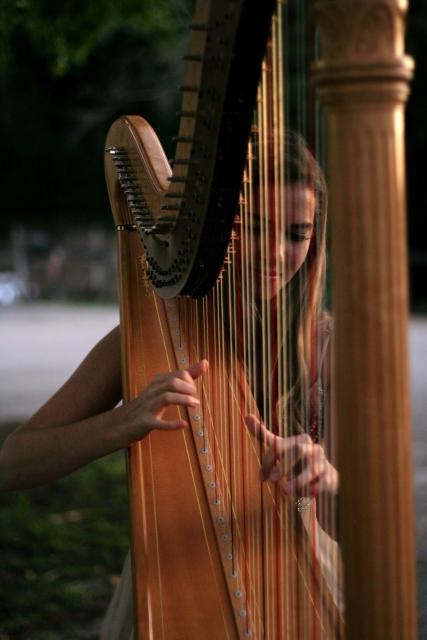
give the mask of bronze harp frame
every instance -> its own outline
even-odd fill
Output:
[[[336,331],[335,376],[341,486],[340,534],[345,568],[345,630],[330,623],[325,603],[324,632],[302,637],[407,640],[416,637],[413,520],[407,340],[407,299],[404,156],[404,110],[413,63],[404,53],[405,0],[313,0],[320,35],[321,55],[314,72],[318,95],[325,113],[328,184],[332,225],[333,300]],[[114,124],[107,139],[106,176],[118,234],[121,276],[121,316],[125,399],[133,398],[154,373],[181,366],[189,355],[174,348],[174,306],[158,304],[149,287],[168,297],[181,292],[199,295],[215,278],[226,251],[232,224],[218,213],[237,202],[239,182],[233,175],[233,188],[221,192],[222,176],[212,168],[208,181],[215,186],[208,199],[221,226],[221,246],[213,268],[207,268],[202,252],[187,245],[188,221],[206,194],[188,159],[191,148],[203,164],[210,152],[200,140],[200,114],[193,113],[195,94],[200,98],[200,84],[213,69],[206,66],[207,34],[219,25],[224,32],[236,30],[231,13],[243,5],[244,27],[261,33],[261,45],[253,47],[251,64],[260,64],[273,2],[198,2],[194,19],[176,160],[172,173],[152,130],[141,118],[125,117]],[[247,630],[232,602],[233,583],[222,571],[221,557],[203,486],[207,480],[196,455],[197,414],[189,415],[194,429],[186,433],[153,434],[129,449],[129,462],[136,638],[243,638]],[[175,226],[176,243],[165,264],[158,246],[168,241],[181,200],[193,194],[195,205],[184,224]],[[254,98],[257,78],[245,89],[240,83],[235,95],[222,96],[239,105]],[[243,156],[239,150],[232,163],[238,174],[242,172]],[[238,133],[244,140],[250,124],[250,112]],[[225,120],[216,126],[225,136],[230,123]],[[185,257],[183,268],[176,270],[178,252]],[[145,282],[141,277],[141,263],[147,267]],[[238,27],[236,39],[243,38],[243,27]],[[297,639],[295,628],[286,637]],[[173,451],[173,463],[164,453]],[[190,557],[180,551],[191,548]],[[232,85],[240,76],[235,70]]]

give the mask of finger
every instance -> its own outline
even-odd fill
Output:
[[[173,421],[167,421],[155,419],[152,424],[150,428],[160,430],[176,430],[188,427],[188,422],[181,419]]]
[[[193,381],[190,382],[176,376],[174,376],[166,380],[161,391],[165,392],[170,391],[187,395],[197,396],[198,392],[196,387]]]
[[[325,471],[319,478],[319,491],[325,491],[331,493],[332,495],[336,495],[338,491],[339,483],[339,478],[337,470],[328,464]]]
[[[262,443],[270,447],[270,448],[266,455],[263,457],[260,474],[262,480],[266,480],[270,477],[274,464],[277,459],[277,450],[280,441],[279,438],[269,431],[261,421],[254,414],[250,414],[245,417],[245,422],[251,434],[255,437]]]
[[[300,473],[297,477],[286,483],[283,489],[285,494],[290,495],[313,495],[313,483],[318,481],[323,472],[323,465],[320,465],[316,468],[309,466]]]
[[[245,422],[251,434],[261,441],[260,442],[270,447],[274,445],[277,440],[277,436],[268,430],[262,422],[253,414],[250,414],[245,417]]]
[[[194,380],[198,378],[202,375],[207,372],[209,365],[207,360],[203,359],[187,368],[186,370]]]
[[[188,406],[195,407],[199,405],[200,403],[199,399],[192,395],[189,395],[172,392],[169,391],[161,394],[156,398],[155,403],[155,411],[159,411],[167,406],[172,405]]]
[[[330,487],[330,484],[327,477],[326,476],[322,476],[315,485],[315,490],[316,488],[317,493],[325,492],[329,491]]]
[[[244,417],[246,425],[251,434],[257,438],[259,438],[260,430],[260,424],[261,424],[257,417],[252,414],[248,414],[245,418]]]
[[[278,458],[279,460],[278,446],[278,442],[272,445],[264,456],[263,455],[261,466],[261,477],[265,480],[269,479],[272,472],[276,465]],[[279,472],[282,474],[282,471]]]
[[[261,471],[264,479],[269,478],[272,470],[279,460],[281,461],[281,475],[286,476],[296,464],[300,460],[312,452],[312,446],[301,442],[301,436],[291,436],[286,438],[276,437],[272,445],[263,458]]]
[[[301,460],[307,459],[311,465],[322,459],[319,455],[313,442],[307,443],[303,436],[292,436],[286,438],[280,439],[280,446],[276,448],[277,459],[282,461],[284,472],[289,473],[294,466]]]

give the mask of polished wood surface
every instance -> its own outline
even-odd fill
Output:
[[[407,2],[398,0],[352,2],[347,0],[320,1],[316,2],[324,53],[317,67],[318,90],[326,113],[327,152],[332,235],[333,303],[336,349],[335,380],[339,442],[341,537],[345,569],[346,637],[356,640],[407,639],[416,637],[413,510],[408,361],[408,301],[405,194],[404,110],[414,63],[404,55],[404,21]]]
[[[201,493],[200,471],[194,461],[194,445],[190,435],[184,431],[171,433],[152,433],[144,440],[133,445],[129,452],[129,470],[133,571],[134,575],[136,638],[185,638],[208,637],[213,639],[228,638],[234,625],[211,524],[207,514],[206,500]],[[124,384],[127,400],[135,397],[155,374],[177,368],[163,309],[163,301],[155,299],[153,293],[146,290],[141,277],[141,244],[136,232],[125,232],[120,235],[120,251],[123,281],[128,284],[122,293],[121,318],[124,368],[128,373]]]

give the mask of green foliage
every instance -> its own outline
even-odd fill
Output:
[[[104,38],[115,31],[130,28],[145,39],[157,41],[173,56],[182,31],[182,24],[177,16],[188,15],[189,4],[188,0],[181,0],[178,5],[167,0],[98,0],[94,2],[63,0],[54,3],[47,0],[3,0],[0,12],[0,36],[2,43],[0,62],[0,68],[4,71],[13,66],[15,59],[14,45],[17,34],[26,37],[34,50],[38,52],[45,58],[52,73],[57,76],[64,76],[74,66],[82,66]]]
[[[0,547],[3,553],[0,580],[0,640],[42,640],[77,639],[90,629],[99,625],[107,606],[128,547],[128,513],[124,458],[123,453],[119,452],[96,462],[49,487],[12,494],[3,500],[0,515]]]
[[[3,148],[9,157],[0,179],[6,220],[24,222],[43,227],[48,222],[50,230],[60,226],[65,217],[82,222],[100,220],[111,223],[103,173],[104,142],[109,126],[117,117],[127,114],[139,114],[146,118],[157,132],[169,155],[173,154],[172,136],[177,132],[178,87],[182,80],[182,57],[185,51],[192,0],[100,0],[96,2],[73,2],[69,0],[3,0],[0,4],[0,103],[0,130]]]

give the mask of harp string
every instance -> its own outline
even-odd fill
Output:
[[[279,186],[278,203],[278,213],[279,227],[275,233],[284,233],[286,212],[285,195],[285,105],[284,74],[284,62],[285,54],[283,36],[284,19],[283,12],[283,2],[278,1],[277,40],[277,100],[279,105],[277,122],[278,130],[278,181]],[[287,372],[283,344],[286,333],[288,309],[286,303],[286,296],[281,295],[277,304],[278,345],[277,364],[277,373],[278,389],[287,389]],[[283,626],[294,610],[289,593],[294,593],[295,589],[288,589],[285,584],[283,607]],[[286,518],[282,538],[282,544],[291,538],[291,531],[292,523]],[[279,414],[278,425],[279,436],[287,437],[287,424]],[[281,575],[286,576],[285,555],[281,556]]]
[[[303,3],[296,3],[296,45],[295,49],[296,61],[296,88],[295,86],[296,99],[297,129],[304,134],[306,133],[305,100],[306,100],[304,82],[304,48],[305,42],[301,17],[301,8]],[[304,298],[304,283],[307,277],[306,269],[307,269],[305,262],[296,276],[297,278],[298,290],[297,299],[302,302],[298,311],[299,314],[298,325],[303,327],[304,317],[308,310],[305,307],[306,301]],[[300,418],[302,428],[304,431],[305,419],[306,396],[307,394],[306,384],[301,385],[301,414]],[[303,617],[307,618],[311,613],[307,608],[307,603],[302,601],[302,611]],[[301,335],[293,336],[293,340],[300,339]],[[304,549],[305,554],[310,550]],[[305,361],[304,366],[307,366]],[[301,376],[301,371],[298,375]]]
[[[264,181],[266,208],[264,214],[264,223],[265,263],[263,267],[266,274],[266,283],[265,318],[267,339],[266,344],[267,355],[266,360],[267,371],[265,395],[268,399],[267,410],[263,412],[269,429],[278,435],[278,430],[275,412],[273,408],[275,391],[273,370],[275,355],[275,346],[277,335],[276,315],[274,311],[275,292],[271,290],[274,284],[270,274],[274,268],[277,274],[277,264],[279,253],[276,243],[280,241],[277,231],[277,206],[276,197],[277,193],[276,174],[277,169],[276,146],[276,118],[277,114],[275,72],[276,28],[277,19],[273,17],[271,43],[267,51],[267,64],[265,80],[266,120],[262,123],[265,127],[263,145],[265,150]],[[281,603],[282,588],[280,571],[281,545],[279,504],[280,492],[279,486],[275,484],[274,489],[277,507],[271,514],[271,553],[275,561],[272,567],[272,578],[271,591],[275,597],[275,618],[271,624],[275,624],[277,637],[281,636],[281,622],[283,618]]]
[[[244,353],[247,358],[244,369],[248,370],[248,375],[254,386],[254,396],[250,396],[245,406],[245,415],[252,414],[256,411],[254,397],[257,393],[257,377],[255,373],[257,369],[257,355],[254,351],[255,332],[254,315],[251,311],[254,297],[254,261],[251,257],[251,248],[253,244],[253,194],[251,176],[251,170],[252,148],[250,142],[248,152],[247,180],[245,186],[246,193],[241,213],[242,219],[242,233],[245,249],[244,253],[245,263],[246,297],[244,307],[245,326],[247,327],[248,343]],[[263,548],[264,533],[262,519],[258,518],[250,520],[250,534],[253,541],[254,557],[257,563],[254,567],[256,584],[262,584],[263,568],[262,558],[256,553],[256,549]],[[263,494],[260,486],[258,487],[260,511],[263,512]],[[260,617],[258,633],[265,628],[264,619]],[[260,460],[260,443],[254,443],[254,447],[258,446],[257,456]],[[265,604],[262,600],[262,611],[265,611]],[[262,590],[261,597],[265,594]],[[251,451],[248,446],[247,451]]]
[[[244,173],[243,192],[240,202],[240,224],[238,250],[236,254],[240,254],[241,292],[241,306],[239,307],[243,325],[242,329],[243,343],[242,353],[243,365],[241,369],[241,376],[245,370],[249,380],[255,382],[256,356],[253,352],[255,335],[253,323],[253,314],[250,313],[254,287],[254,262],[251,249],[253,241],[253,229],[249,218],[253,213],[252,203],[253,197],[251,186],[251,169],[252,147],[251,141],[249,141],[247,166]],[[252,559],[251,567],[254,577],[255,584],[262,584],[262,564],[256,551],[260,548],[262,533],[259,520],[250,519],[248,526],[248,531],[250,555]],[[255,410],[252,398],[245,394],[244,403],[244,415],[252,414]],[[262,618],[258,622],[258,633],[261,633]],[[250,449],[246,446],[246,456],[248,456]],[[244,433],[242,429],[242,440],[244,440]]]
[[[275,269],[279,277],[284,267],[281,261],[281,253],[280,248],[284,241],[283,235],[285,212],[283,204],[284,185],[281,180],[281,163],[283,159],[281,151],[284,144],[284,132],[282,128],[281,113],[283,113],[283,88],[280,75],[283,52],[281,37],[281,6],[279,2],[276,17],[273,21],[272,38],[272,59],[271,74],[273,98],[273,147],[274,169],[274,224],[275,252]],[[273,405],[272,427],[279,437],[285,435],[277,413],[278,394],[282,391],[279,359],[281,338],[283,334],[283,319],[280,312],[279,295],[275,295],[272,321],[273,325],[272,364],[271,394]],[[283,503],[279,502],[280,516],[275,517],[277,550],[276,559],[276,577],[278,605],[277,609],[279,613],[277,621],[278,635],[283,636],[285,632],[285,622],[290,612],[288,605],[286,584],[282,586],[282,580],[286,575],[284,563],[285,552],[284,548],[285,540],[281,530],[281,522],[283,518]],[[276,483],[276,501],[280,500],[280,488]]]
[[[270,235],[274,213],[274,195],[271,190],[274,178],[271,173],[275,171],[274,161],[271,157],[271,119],[274,127],[274,85],[271,81],[272,68],[274,57],[274,23],[273,21],[272,39],[269,45],[262,71],[260,110],[258,118],[258,142],[257,147],[259,155],[258,161],[259,167],[258,187],[259,195],[259,238],[261,263],[258,267],[258,281],[261,280],[261,346],[257,340],[256,349],[261,348],[262,386],[261,416],[264,423],[270,428],[274,428],[272,405],[272,345],[275,330],[270,301],[272,296],[270,274],[273,268],[272,263]],[[268,602],[266,627],[280,629],[281,611],[279,604],[281,590],[280,569],[278,560],[280,556],[278,513],[270,510],[266,512],[264,527],[266,534],[266,544],[267,558],[276,557],[275,564],[266,563],[267,604]],[[278,488],[274,486],[276,505]],[[271,555],[274,549],[275,556]]]
[[[263,445],[254,441],[244,426],[244,416],[257,411],[254,401],[259,403],[260,414],[267,427],[284,438],[295,432],[292,418],[299,409],[301,426],[312,425],[312,420],[322,412],[318,389],[310,384],[318,373],[322,357],[317,331],[313,332],[304,346],[309,355],[302,363],[296,359],[302,326],[318,284],[306,262],[294,280],[300,304],[297,309],[290,308],[284,291],[276,293],[269,278],[262,277],[262,269],[269,269],[273,260],[277,274],[282,268],[278,244],[287,232],[286,187],[290,180],[285,157],[285,130],[290,111],[283,78],[289,64],[282,28],[289,7],[279,2],[277,17],[273,24],[272,41],[263,69],[240,204],[240,223],[235,226],[225,268],[211,294],[205,300],[180,303],[180,314],[188,336],[195,336],[191,343],[192,359],[209,358],[213,370],[224,374],[219,377],[209,373],[201,383],[201,409],[204,419],[203,447],[209,451],[208,459],[215,471],[215,500],[222,500],[231,528],[232,571],[237,573],[236,585],[245,593],[247,611],[265,611],[259,628],[274,630],[270,637],[286,637],[286,621],[293,619],[293,629],[300,617],[321,618],[315,585],[306,585],[309,596],[296,603],[298,560],[295,556],[297,571],[288,570],[288,550],[298,534],[299,513],[284,508],[285,501],[278,484],[260,489],[261,516],[257,520],[249,517],[245,507],[251,485],[247,481],[248,456],[254,454],[259,464],[264,451]],[[241,397],[241,387],[234,373],[236,356],[241,360],[240,372],[245,372],[252,391],[237,406],[236,399]],[[296,58],[298,78],[307,64],[304,46],[305,32],[300,26],[298,40],[301,49]],[[305,112],[300,102],[305,98],[306,88],[303,80],[297,87],[297,112]],[[318,561],[307,537],[305,557],[311,557],[314,567]],[[306,381],[300,390],[299,406],[291,390],[302,380]],[[328,502],[316,498],[317,506],[328,514]],[[295,371],[294,365],[303,366],[305,361],[309,371]],[[316,524],[313,508],[308,516],[312,525]],[[272,508],[265,508],[267,494],[271,499]],[[307,126],[299,119],[299,127],[303,132]],[[307,171],[308,180],[312,181],[313,171]],[[261,556],[257,551],[261,547],[265,550]],[[199,331],[200,317],[204,327]],[[258,224],[259,235],[253,232]],[[253,254],[257,245],[259,254]]]
[[[194,353],[196,356],[197,346],[197,341],[193,346]],[[226,486],[227,482],[227,478],[225,475],[225,479],[224,483]],[[203,394],[204,399],[206,396],[206,394]],[[203,404],[206,406],[206,403]],[[214,434],[215,436],[215,431]],[[246,436],[247,438],[247,433]],[[182,315],[184,315],[183,313]]]
[[[194,343],[192,349],[194,356],[198,355],[197,352],[197,345],[198,344]],[[254,444],[252,439],[246,433],[247,442],[249,446]],[[227,482],[228,478],[226,474],[223,469],[224,478],[224,482],[223,486],[227,488]],[[212,410],[209,410],[209,399],[203,405],[207,407],[209,415],[212,415]],[[215,439],[216,431],[212,420],[212,438]],[[312,601],[312,597],[310,593],[309,585],[306,586],[308,598]],[[253,584],[248,584],[248,594],[250,590],[253,594],[254,590]],[[252,604],[252,608],[254,609],[259,607],[259,602],[258,604],[255,600]],[[206,399],[206,384],[204,381],[201,385],[205,387],[204,393],[202,394]],[[298,558],[294,555],[294,560],[297,566],[299,566],[299,562]],[[233,389],[228,379],[228,384],[230,389]],[[227,494],[226,490],[222,495]],[[276,509],[279,508],[276,503]],[[283,520],[281,524],[283,528]],[[188,318],[188,314],[186,317]],[[242,537],[240,534],[240,538]]]
[[[233,488],[232,484],[235,480],[231,476],[233,469],[229,466],[228,471],[222,464],[222,476],[223,474],[222,484],[226,491],[221,491],[221,495],[228,498],[230,503],[230,510],[233,506],[232,496]],[[236,463],[236,455],[237,449],[236,444],[233,440],[231,446],[229,441],[227,444],[227,449],[233,451],[233,465],[234,469],[237,469],[243,465]],[[230,380],[230,376],[228,375],[224,379],[228,380],[229,387],[228,391],[230,398],[233,396],[234,404],[236,399],[236,389],[233,388],[233,384]],[[236,530],[240,538],[240,545],[236,545],[234,540],[233,547],[240,546],[241,550],[243,542],[243,549],[245,549],[246,545],[244,537],[239,529],[239,523],[236,521]],[[243,571],[246,593],[254,592],[253,586],[249,584],[248,577],[248,571]],[[214,410],[210,410],[209,405],[206,399],[207,394],[205,389],[203,390],[203,404],[206,411],[210,418]],[[195,358],[196,357],[201,354],[197,354],[197,343],[193,343],[192,347]],[[216,440],[218,435],[217,431],[213,427],[212,434],[212,441]],[[255,601],[251,608],[253,611],[257,611],[257,604]],[[229,430],[228,437],[230,437],[230,433],[237,432],[235,427]],[[246,561],[247,554],[245,552],[242,557]],[[213,449],[214,453],[217,448],[221,450],[221,445]],[[229,365],[228,361],[224,361],[227,368]],[[212,426],[213,426],[213,420],[209,420]],[[206,417],[204,422],[207,424]],[[221,326],[219,330],[221,332],[222,328]],[[221,290],[219,286],[217,290]],[[218,426],[218,422],[216,422],[216,426]],[[248,436],[245,433],[245,438]],[[235,518],[234,513],[232,518]],[[230,416],[230,411],[228,413]]]

